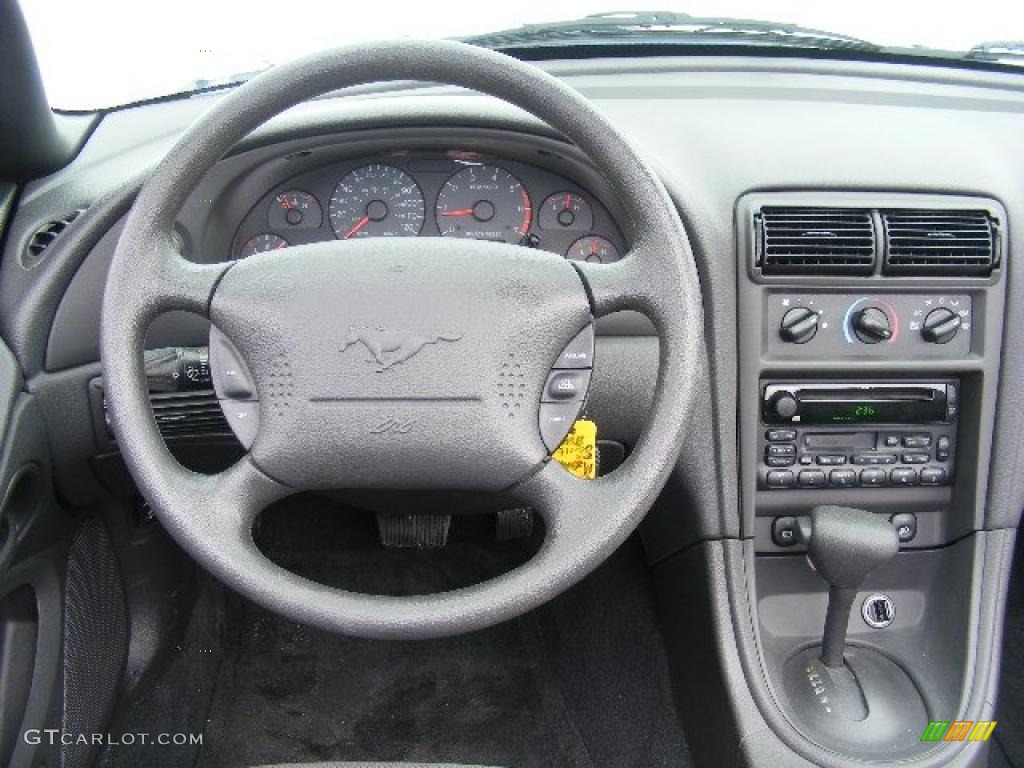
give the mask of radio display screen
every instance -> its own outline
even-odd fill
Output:
[[[861,390],[821,390],[809,389],[798,393],[800,422],[812,424],[864,424],[887,423],[918,423],[928,421],[943,421],[945,414],[945,398],[941,396],[941,390],[908,387],[903,389],[883,390],[868,394]]]
[[[928,412],[932,411],[934,401],[896,401],[864,401],[842,402],[801,401],[800,408],[801,422],[818,424],[827,423],[881,423],[918,422],[922,420],[942,420],[942,407],[935,411],[935,417],[929,417]]]

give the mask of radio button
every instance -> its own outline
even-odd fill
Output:
[[[926,452],[921,453],[904,453],[902,456],[902,462],[909,464],[920,464],[927,463],[930,459],[930,455]]]
[[[770,442],[790,442],[796,440],[797,436],[796,430],[780,429],[773,429],[767,431],[765,434],[766,440]]]
[[[791,444],[775,444],[766,446],[765,452],[766,456],[784,456],[791,457],[796,455],[796,446]]]
[[[944,485],[946,482],[946,470],[940,467],[928,467],[922,469],[920,473],[920,483],[923,485]]]
[[[799,473],[798,482],[801,487],[813,488],[824,487],[826,483],[826,477],[824,471],[818,470],[804,470]]]
[[[887,472],[883,469],[875,467],[876,468],[868,468],[861,471],[860,478],[861,485],[866,486],[881,486],[886,484],[887,478]]]
[[[830,471],[829,478],[830,484],[834,487],[851,487],[855,485],[857,481],[857,475],[855,471],[851,469],[839,469]]]
[[[766,477],[767,485],[771,488],[785,488],[792,487],[795,482],[795,476],[793,471],[787,470],[769,471]]]
[[[846,456],[842,455],[828,454],[824,454],[816,456],[816,461],[818,465],[829,466],[841,465],[846,463]]]
[[[895,464],[897,460],[896,454],[878,453],[857,453],[852,458],[852,463],[859,465],[872,465]]]
[[[770,407],[776,418],[783,422],[791,420],[797,413],[799,409],[799,404],[796,398],[791,392],[785,391],[780,391],[773,395],[770,402]]]
[[[795,464],[795,456],[770,456],[765,459],[765,463],[770,467],[787,467]]]
[[[925,434],[919,435],[907,435],[903,437],[902,443],[905,448],[927,448],[931,446],[932,439],[931,435]]]
[[[828,473],[828,481],[830,485],[842,488],[847,488],[857,484],[857,473],[851,469],[835,469]]]
[[[937,461],[946,461],[950,458],[951,444],[950,438],[947,436],[939,436],[936,442],[936,455],[935,457]]]
[[[910,468],[901,468],[893,468],[890,474],[890,481],[895,485],[914,485],[917,481],[917,470]]]

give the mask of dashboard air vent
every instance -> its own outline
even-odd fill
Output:
[[[162,436],[166,439],[212,435],[230,435],[231,433],[215,394],[212,390],[204,390],[181,393],[151,393],[150,398],[155,418]]]
[[[46,250],[67,228],[83,212],[84,208],[70,212],[59,218],[46,223],[33,234],[26,247],[23,259],[24,265],[29,268],[36,266],[42,259]]]
[[[876,251],[874,229],[870,211],[857,209],[797,207],[764,207],[755,218],[758,263],[763,274],[793,275],[806,274],[869,274],[873,271]]]
[[[997,262],[997,223],[988,212],[979,210],[884,210],[880,212],[884,230],[886,248],[884,272],[892,275],[979,276],[989,275]]]

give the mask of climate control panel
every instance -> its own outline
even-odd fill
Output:
[[[963,357],[970,353],[973,321],[971,296],[967,294],[909,293],[807,293],[796,291],[772,291],[765,294],[764,349],[770,356],[786,358],[848,357],[853,358],[880,357],[888,359],[907,358]]]

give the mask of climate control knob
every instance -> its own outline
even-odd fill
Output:
[[[790,309],[785,313],[780,324],[779,335],[786,342],[800,344],[810,341],[817,333],[819,326],[819,314],[808,307],[801,306]]]
[[[887,341],[892,338],[893,333],[890,319],[886,311],[876,306],[870,306],[854,314],[852,321],[852,328],[860,341],[871,344]]]
[[[948,343],[957,335],[962,323],[961,317],[947,307],[941,307],[931,311],[926,317],[921,328],[921,335],[924,340],[931,343],[940,344]]]

